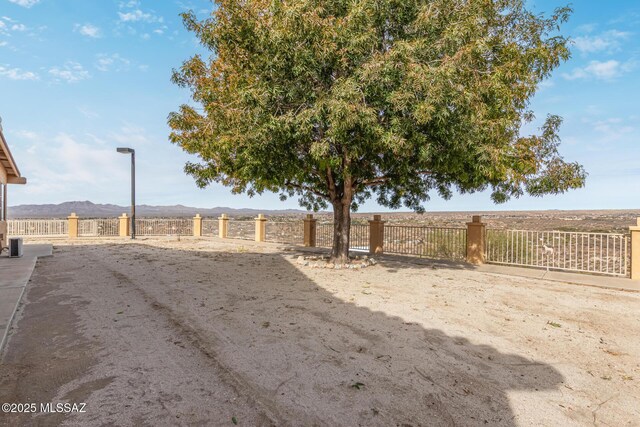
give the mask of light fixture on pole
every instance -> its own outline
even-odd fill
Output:
[[[131,238],[135,240],[135,176],[135,150],[130,148],[120,147],[116,149],[118,153],[131,154]]]

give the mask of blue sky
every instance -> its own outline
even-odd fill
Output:
[[[193,35],[184,30],[179,13],[192,8],[202,17],[213,7],[208,0],[157,1],[145,0],[0,0],[0,109],[5,135],[22,173],[30,180],[27,186],[10,186],[10,205],[81,200],[128,205],[129,159],[115,152],[117,146],[132,146],[137,152],[137,201],[141,204],[181,204],[200,207],[226,206],[275,209],[299,207],[295,198],[282,203],[275,194],[251,198],[231,194],[228,189],[215,185],[203,190],[196,187],[192,179],[183,173],[183,164],[191,158],[168,141],[167,114],[189,100],[188,92],[170,83],[171,70],[193,54],[202,51]],[[561,32],[573,39],[572,58],[557,69],[536,96],[531,106],[541,120],[549,113],[563,115],[561,154],[584,165],[590,174],[585,188],[559,196],[517,199],[498,206],[491,203],[487,194],[457,195],[447,202],[434,197],[427,205],[427,210],[616,209],[640,209],[640,110],[637,99],[640,94],[640,4],[637,0],[577,1],[573,4],[575,11]],[[549,12],[564,2],[548,0],[535,0],[528,2],[536,12]],[[370,202],[361,211],[385,210]]]

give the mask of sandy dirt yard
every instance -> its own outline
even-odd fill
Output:
[[[300,250],[282,245],[232,241],[165,238],[132,242],[83,240],[55,243],[54,257],[39,260],[0,364],[0,402],[86,403],[85,413],[0,414],[0,425],[101,425],[144,426],[185,425],[476,426],[560,426],[583,425],[640,426],[640,294],[476,272],[468,267],[382,257],[379,264],[360,271],[315,269],[295,263]]]

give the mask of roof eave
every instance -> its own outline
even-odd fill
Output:
[[[10,150],[9,151],[8,145],[4,136],[0,129],[0,150],[4,153],[6,158],[9,163],[10,169],[7,169],[8,181],[10,183],[22,184],[26,183],[26,178],[21,177],[21,175]],[[15,180],[17,182],[11,182]]]

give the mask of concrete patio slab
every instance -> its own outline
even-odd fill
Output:
[[[25,289],[35,267],[38,258],[52,256],[52,245],[48,244],[34,244],[32,245],[25,245],[23,257],[19,258],[9,258],[5,253],[0,257],[0,354],[5,345],[12,321]]]

